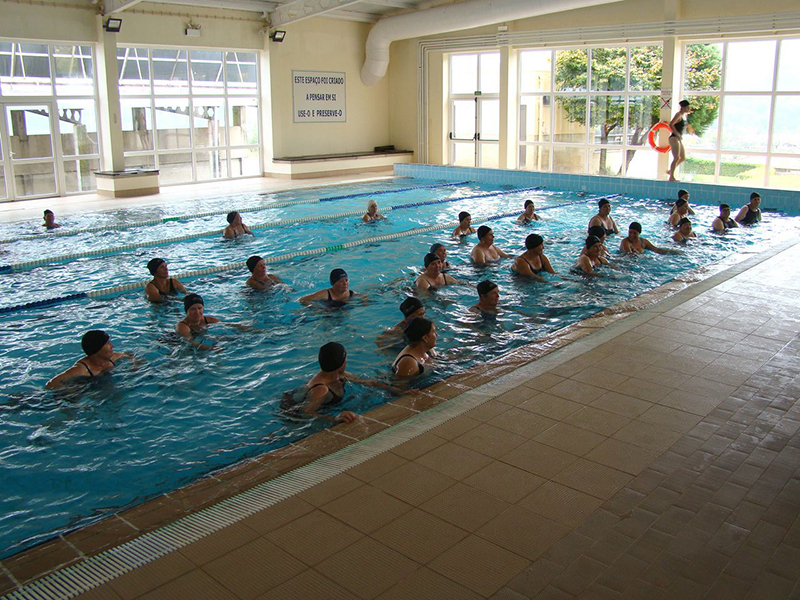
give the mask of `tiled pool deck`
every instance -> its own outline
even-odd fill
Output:
[[[1,563],[0,590],[9,591],[59,564],[73,564],[108,547],[347,446],[369,445],[391,424],[424,417],[426,408],[456,406],[468,397],[480,405],[323,482],[80,596],[87,599],[182,598],[256,599],[281,598],[647,598],[791,598],[800,595],[800,345],[799,244],[773,249],[695,283],[676,281],[537,344],[435,386],[424,395],[400,399],[367,415],[354,425],[342,425],[277,452],[237,466],[157,500]]]

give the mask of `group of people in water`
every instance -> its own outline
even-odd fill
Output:
[[[397,392],[405,391],[403,383],[424,374],[435,354],[437,332],[435,323],[425,318],[425,307],[419,298],[409,295],[399,306],[404,319],[378,337],[379,346],[401,348],[392,364],[391,369],[395,384],[356,377],[346,371],[346,350],[340,343],[330,342],[320,348],[318,358],[320,369],[305,385],[284,395],[281,406],[285,412],[346,422],[356,419],[355,413],[344,411],[332,416],[319,411],[341,401],[347,381]],[[166,260],[154,257],[146,265],[153,279],[145,285],[145,297],[152,303],[170,302],[177,294],[183,294],[184,318],[176,324],[175,331],[190,344],[200,350],[213,350],[215,345],[204,343],[203,337],[209,326],[220,323],[242,330],[252,329],[245,325],[223,321],[205,314],[204,300],[199,294],[189,293],[178,279],[170,276]],[[495,246],[493,229],[483,224],[476,231],[471,224],[471,215],[466,211],[459,214],[459,224],[452,233],[452,238],[463,239],[476,232],[478,241],[469,254],[474,264],[483,265],[514,258],[511,268],[514,274],[540,282],[552,283],[545,275],[559,276],[544,252],[544,238],[535,232],[525,237],[525,251],[515,258]],[[108,334],[100,330],[91,330],[82,337],[81,345],[85,355],[71,367],[48,382],[46,388],[59,388],[76,379],[97,377],[113,369],[117,362],[132,355],[115,351]],[[620,235],[618,226],[611,215],[611,202],[605,198],[598,201],[598,211],[588,223],[588,234],[572,272],[591,276],[600,275],[596,268],[610,264],[610,255],[605,243],[610,236]],[[447,273],[450,267],[445,246],[435,242],[423,259],[424,268],[413,284],[420,292],[433,292],[446,286],[464,284]],[[330,287],[301,297],[298,301],[304,305],[320,303],[331,309],[343,308],[358,295],[349,288],[349,278],[345,269],[335,268],[329,275]],[[732,220],[729,205],[723,203],[711,227],[713,232],[724,233],[733,228],[755,224],[761,220],[760,195],[753,191],[748,202]],[[675,229],[672,240],[683,243],[696,236],[689,218],[694,212],[688,202],[690,193],[680,189],[677,200],[671,207],[668,225]],[[620,253],[639,254],[650,251],[660,254],[678,253],[678,249],[658,247],[642,236],[642,225],[633,221],[620,244]],[[256,255],[248,258],[245,264],[251,274],[244,284],[253,290],[265,290],[284,283],[275,275],[268,273],[266,260]],[[477,285],[478,302],[468,310],[481,314],[497,314],[501,290],[493,281],[483,279]],[[222,235],[229,239],[252,233],[236,211],[227,215],[228,226]],[[527,200],[517,222],[523,224],[539,221],[534,202]],[[374,200],[370,200],[362,221],[367,222],[383,218]],[[45,223],[55,224],[53,212],[45,211]]]

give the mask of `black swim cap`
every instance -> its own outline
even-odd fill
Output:
[[[720,211],[724,209],[730,210],[730,206],[727,204],[720,204],[719,209],[720,207]]]
[[[436,253],[439,249],[444,248],[443,244],[439,243],[435,243],[433,244],[432,244],[429,250],[430,253]]]
[[[605,205],[610,205],[610,201],[608,199],[604,198],[603,198],[598,201],[598,207],[601,208]]]
[[[256,266],[263,258],[257,255],[255,255],[248,258],[246,262],[246,265],[250,272],[253,273]]]
[[[413,344],[419,342],[425,335],[429,334],[433,326],[433,322],[424,318],[418,317],[413,319],[409,325],[405,328],[404,332],[409,342]]]
[[[687,190],[681,189],[680,188],[677,195],[678,199],[682,199],[684,196],[689,195],[689,192]]]
[[[109,336],[105,331],[99,330],[90,330],[84,334],[81,340],[81,347],[87,356],[91,356],[100,351],[109,340]]]
[[[343,345],[336,342],[329,342],[321,347],[318,354],[318,360],[320,367],[323,372],[333,372],[338,370],[345,362],[347,354]]]
[[[690,102],[689,101],[684,99],[679,102],[679,105],[682,107],[686,107],[690,106]]]
[[[467,218],[471,216],[470,213],[466,212],[467,211],[463,211],[459,213],[458,218],[459,222],[462,222]]]
[[[588,228],[588,234],[597,237],[598,239],[602,239],[606,236],[606,232],[605,228],[601,226],[596,225]]]
[[[593,235],[590,235],[586,238],[585,243],[585,248],[589,249],[590,248],[595,245],[601,243],[601,241],[598,237]]]
[[[485,280],[477,284],[476,289],[480,297],[481,296],[485,295],[490,292],[494,289],[498,287],[495,283],[489,280]]]
[[[636,222],[631,222],[629,226],[629,230],[634,230],[641,234],[642,232],[642,227],[640,223]]]
[[[348,278],[348,275],[345,270],[340,268],[336,268],[331,271],[329,276],[330,284],[333,285],[342,279]]]
[[[756,192],[752,192],[750,195],[750,199],[752,200],[755,198],[759,198],[760,200],[760,194]]]
[[[432,263],[436,261],[441,261],[440,260],[439,256],[431,252],[431,253],[426,254],[424,258],[424,265],[426,269],[431,263]]]
[[[166,262],[163,258],[153,258],[147,263],[147,267],[150,273],[155,276],[160,265]]]
[[[676,207],[680,207],[686,205],[687,203],[686,199],[680,198],[676,201],[675,205]]]
[[[526,208],[530,205],[532,205],[534,204],[533,201],[529,200],[526,200],[524,203],[524,208]]]
[[[531,234],[526,237],[525,242],[525,246],[529,251],[543,244],[543,237],[537,234]]]
[[[680,228],[685,224],[687,223],[691,224],[691,220],[685,217],[678,222],[677,227]]]
[[[200,295],[195,293],[191,293],[184,297],[184,308],[186,313],[192,306],[196,304],[200,304],[204,306],[204,303],[203,299]]]
[[[226,218],[228,223],[230,224],[234,221],[235,217],[239,214],[238,211],[232,211],[228,213]]]
[[[478,228],[477,232],[477,236],[479,240],[480,240],[490,232],[492,231],[491,228],[485,225],[483,225]]]
[[[407,297],[400,305],[400,310],[405,317],[407,317],[423,307],[423,306],[420,300],[414,297]]]
[[[54,214],[52,210],[48,209],[45,209],[43,212],[44,215],[53,214]]]

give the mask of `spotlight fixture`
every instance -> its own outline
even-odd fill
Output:
[[[120,32],[122,24],[122,18],[108,18],[103,25],[104,31],[111,33],[116,33]]]
[[[286,31],[280,30],[275,30],[270,37],[271,38],[273,42],[279,42],[279,43],[284,41],[286,35]]]

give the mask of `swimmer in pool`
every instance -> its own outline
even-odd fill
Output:
[[[166,261],[161,258],[153,258],[147,263],[147,267],[153,278],[145,287],[146,298],[153,303],[161,303],[168,302],[172,296],[175,296],[179,293],[186,294],[187,292],[182,283],[174,277],[170,277]]]
[[[675,211],[669,216],[668,222],[671,226],[677,228],[679,222],[683,219],[688,217],[689,211],[689,207],[688,202],[684,199],[678,199],[675,204]]]
[[[223,231],[223,237],[226,239],[235,239],[246,234],[250,235],[254,235],[248,226],[245,225],[242,221],[240,213],[236,211],[232,211],[227,214],[227,220],[229,224]]]
[[[611,256],[609,251],[605,244],[606,238],[606,232],[605,228],[599,225],[595,225],[588,228],[588,235],[597,237],[600,240],[602,248],[602,256],[608,260]]]
[[[629,225],[628,236],[622,240],[620,247],[620,251],[624,253],[641,254],[648,250],[661,254],[675,254],[679,253],[677,250],[660,248],[651,243],[648,239],[641,237],[642,227],[640,223],[633,222]]]
[[[378,207],[376,202],[373,198],[367,201],[367,212],[363,215],[362,220],[365,223],[369,223],[377,221],[386,218],[378,212]]]
[[[554,275],[556,274],[548,258],[543,254],[544,244],[543,238],[537,234],[531,234],[526,237],[525,243],[526,251],[516,258],[512,269],[516,274],[534,279],[541,282],[550,283],[539,274],[546,272]]]
[[[614,220],[610,215],[611,209],[611,203],[605,198],[603,198],[598,201],[598,212],[590,221],[588,226],[603,226],[607,236],[620,233]]]
[[[470,312],[485,314],[497,314],[500,295],[498,286],[493,282],[489,280],[483,280],[476,287],[479,298],[478,303],[469,309]]]
[[[55,222],[55,216],[52,210],[46,209],[43,213],[43,217],[44,221],[43,226],[48,230],[56,229],[62,226]]]
[[[595,236],[590,235],[586,238],[585,243],[574,269],[586,275],[593,275],[597,276],[601,274],[595,272],[595,268],[604,265],[609,265],[609,263],[602,255],[602,242]]]
[[[675,171],[680,164],[686,160],[685,149],[683,143],[683,133],[686,128],[689,134],[694,131],[687,121],[687,117],[691,112],[690,102],[684,99],[679,102],[680,107],[669,123],[671,134],[668,140],[672,152],[673,160],[667,173],[669,176],[669,181],[678,181],[675,177]]]
[[[471,251],[471,258],[476,264],[483,265],[500,260],[500,258],[511,258],[511,256],[502,251],[494,245],[494,237],[493,230],[489,227],[484,225],[479,228],[477,233],[479,242]]]
[[[433,253],[428,253],[424,259],[425,270],[416,278],[415,285],[418,289],[432,292],[448,285],[461,284],[458,280],[442,272],[442,262],[438,255]]]
[[[524,211],[518,218],[516,223],[523,224],[527,224],[533,221],[540,220],[540,218],[535,212],[535,206],[534,202],[530,200],[526,200],[524,204]]]
[[[372,387],[385,389],[394,393],[403,393],[398,388],[373,379],[362,379],[346,371],[346,360],[347,354],[344,346],[336,342],[329,342],[321,347],[318,354],[320,370],[306,384],[295,390],[285,393],[281,403],[281,409],[290,413],[302,413],[307,416],[337,422],[350,423],[358,418],[354,412],[348,411],[339,412],[336,416],[321,414],[320,409],[338,404],[343,400],[345,383],[351,382]]]
[[[339,308],[345,306],[357,294],[349,289],[349,279],[348,275],[344,269],[338,268],[332,270],[329,276],[331,287],[305,296],[299,299],[300,304],[308,305],[316,301],[321,301],[331,308]]]
[[[741,208],[735,219],[736,222],[742,225],[752,225],[761,221],[761,212],[759,207],[761,202],[761,197],[756,191],[750,194],[750,202]]]
[[[678,230],[673,234],[672,238],[675,242],[684,243],[689,239],[698,237],[692,230],[692,222],[687,218],[682,218],[678,224]]]
[[[414,318],[424,318],[425,314],[425,309],[421,301],[414,297],[409,296],[400,304],[399,308],[404,318],[399,323],[380,334],[376,340],[376,344],[381,350],[394,346],[398,341],[403,339],[405,329]]]
[[[107,333],[101,330],[91,330],[84,334],[81,340],[81,346],[86,356],[78,361],[70,368],[48,381],[46,385],[46,389],[57,389],[69,382],[78,378],[89,379],[99,377],[113,369],[118,361],[124,358],[132,358],[133,354],[127,353],[114,352],[113,346]]]
[[[731,212],[729,204],[721,204],[719,208],[719,216],[716,217],[712,223],[712,228],[715,233],[724,233],[733,228],[738,228],[738,223],[730,217]]]
[[[252,274],[246,281],[246,285],[255,290],[264,290],[270,288],[274,285],[283,283],[277,276],[267,273],[267,268],[266,263],[262,257],[256,255],[248,258],[246,262],[247,267]]]
[[[470,234],[475,233],[475,229],[471,227],[471,214],[465,211],[463,211],[458,214],[459,224],[453,232],[452,237],[455,238],[463,238]]]
[[[678,196],[677,200],[685,200],[687,204],[688,208],[688,215],[695,215],[695,212],[688,204],[690,196],[689,191],[682,189],[678,191]],[[670,215],[674,214],[677,208],[677,201],[670,207]]]
[[[398,355],[392,365],[392,371],[397,378],[404,379],[409,379],[423,374],[432,359],[432,352],[436,344],[437,334],[435,325],[429,320],[422,318],[414,318],[406,328],[405,333],[408,343]]]
[[[451,268],[451,264],[446,260],[447,255],[447,251],[444,245],[440,243],[435,243],[430,246],[429,252],[435,254],[439,257],[442,262],[442,270],[443,272]]]
[[[198,341],[195,338],[204,336],[209,325],[219,323],[244,331],[253,330],[250,327],[236,323],[222,322],[219,318],[204,315],[204,303],[203,299],[200,295],[192,293],[184,297],[184,308],[186,315],[184,319],[177,323],[175,328],[176,332],[184,338],[193,346],[202,350],[208,350],[214,348],[218,348],[218,346],[205,344]]]

